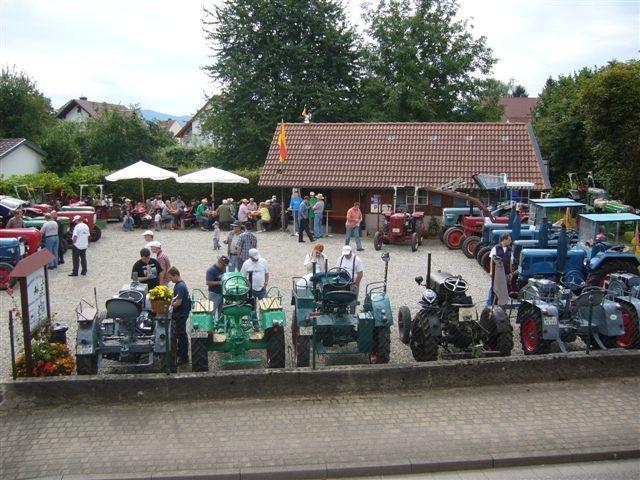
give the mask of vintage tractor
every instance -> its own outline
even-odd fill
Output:
[[[58,213],[58,217],[65,217],[72,221],[75,216],[79,215],[88,226],[90,231],[89,241],[96,242],[101,238],[101,229],[96,223],[97,217],[93,207],[84,207],[87,208],[91,208],[91,210],[68,210],[69,207],[63,207]]]
[[[0,291],[15,285],[16,279],[11,277],[10,274],[15,266],[26,254],[26,245],[20,238],[0,238]]]
[[[619,304],[621,309],[625,333],[616,338],[616,346],[627,349],[636,349],[640,348],[640,276],[635,274],[625,273],[612,273],[607,286],[607,297]]]
[[[114,204],[112,195],[104,195],[104,185],[100,184],[79,184],[79,201],[69,204],[69,207],[94,207],[97,215],[97,224],[103,229],[108,221],[119,221],[121,213],[119,206]]]
[[[399,335],[402,342],[410,346],[414,359],[420,362],[437,360],[440,346],[448,356],[467,357],[492,356],[510,356],[513,346],[513,330],[508,317],[500,306],[484,309],[479,318],[471,297],[467,295],[468,283],[460,277],[441,271],[431,272],[431,253],[428,260],[426,284],[422,276],[416,277],[415,281],[426,288],[419,303],[420,309],[412,320],[410,309],[406,305],[400,308],[398,316]]]
[[[440,241],[444,243],[444,234],[449,228],[461,226],[465,217],[474,218],[482,218],[480,210],[476,207],[472,206],[473,207],[458,207],[442,208],[442,219],[438,234]]]
[[[60,226],[59,233],[60,249],[63,255],[69,247],[69,243],[70,239],[69,235],[70,229],[70,220],[65,217],[60,217],[56,220]],[[24,217],[24,228],[33,228],[40,230],[45,221],[46,221],[44,217]],[[42,238],[41,244],[41,248],[44,248],[44,238]]]
[[[391,345],[390,332],[393,320],[389,299],[387,295],[387,280],[389,253],[383,253],[381,258],[385,264],[384,280],[366,284],[364,302],[361,312],[355,313],[355,306],[359,304],[350,275],[346,270],[337,267],[330,269],[325,273],[314,273],[310,279],[295,277],[293,281],[292,298],[291,302],[294,307],[294,314],[291,327],[296,367],[307,367],[311,364],[315,368],[317,355],[366,354],[371,364],[384,364],[389,362]]]
[[[401,244],[408,240],[411,242],[411,249],[415,252],[422,243],[422,240],[426,233],[426,227],[424,223],[424,212],[414,211],[412,214],[401,212],[394,213],[388,212],[383,212],[383,224],[381,230],[376,231],[373,241],[375,250],[380,250],[383,244]]]
[[[107,300],[105,313],[98,312],[97,308],[83,300],[76,308],[77,327],[76,348],[76,365],[78,375],[95,375],[99,368],[104,366],[103,359],[121,362],[111,367],[143,368],[161,372],[176,370],[176,342],[170,309],[163,314],[152,314],[147,296],[147,285],[134,281],[124,285],[116,296]]]
[[[587,353],[590,348],[605,349],[615,347],[619,337],[625,333],[622,311],[617,303],[606,299],[606,291],[598,287],[585,287],[580,295],[574,299],[572,289],[548,279],[540,278],[531,278],[521,292],[522,301],[518,309],[517,322],[520,326],[520,339],[523,352],[527,355],[547,353],[558,349],[563,352],[568,352],[566,344],[581,338],[587,346]]]
[[[267,368],[283,368],[285,364],[285,344],[284,331],[286,319],[282,304],[282,294],[277,287],[270,288],[266,298],[258,299],[252,296],[250,287],[251,281],[246,279],[240,272],[227,272],[222,277],[223,306],[221,316],[214,311],[214,306],[200,290],[194,290],[192,296],[192,307],[189,322],[193,371],[207,371],[209,367],[208,358],[208,351],[228,354],[227,358],[218,360],[220,365],[252,365],[262,363],[262,358],[249,356],[249,350],[266,350]]]

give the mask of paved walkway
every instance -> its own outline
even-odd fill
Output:
[[[640,436],[640,377],[621,379],[443,390],[412,394],[327,398],[148,404],[95,407],[75,406],[4,412],[0,416],[0,479],[41,477],[74,473],[83,479],[89,474],[143,473],[147,475],[180,471],[215,471],[253,467],[369,462],[401,462],[407,459],[462,459],[480,455],[501,454],[524,455],[534,452],[538,454],[621,447],[638,447]]]

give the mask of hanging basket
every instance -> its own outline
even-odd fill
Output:
[[[171,303],[165,300],[151,300],[151,309],[154,314],[165,314],[168,309]]]

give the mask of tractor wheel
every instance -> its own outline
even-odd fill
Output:
[[[490,260],[491,262],[490,254],[490,250],[486,252],[485,252],[482,257],[480,263],[480,264],[484,270],[488,273],[490,272]]]
[[[510,356],[514,345],[512,328],[507,332],[496,332],[496,321],[491,309],[485,308],[481,314],[480,321],[481,326],[488,332],[488,337],[485,343],[485,348],[494,351],[499,351],[501,356]]]
[[[191,357],[192,371],[199,372],[208,371],[209,369],[207,344],[208,340],[207,338],[191,338]]]
[[[411,331],[411,315],[410,310],[407,306],[403,306],[399,308],[398,319],[398,329],[400,340],[405,344],[409,344]]]
[[[520,338],[522,349],[525,355],[543,354],[548,352],[551,342],[542,339],[542,321],[540,312],[527,306],[520,308],[518,312],[520,327]]]
[[[299,327],[295,312],[294,313],[292,324],[292,338],[296,363],[295,367],[309,367],[310,363],[310,353],[311,339],[307,336],[299,336]]]
[[[605,262],[600,268],[588,274],[586,281],[586,286],[598,286],[605,289],[612,273],[627,273],[638,274],[638,268],[630,262],[618,260],[612,260]]]
[[[640,321],[638,313],[632,304],[628,302],[617,300],[621,307],[622,316],[625,333],[616,337],[615,346],[619,348],[630,349],[636,349],[640,348]]]
[[[444,226],[440,226],[438,232],[438,237],[440,241],[444,243],[444,234],[449,227]]]
[[[490,252],[492,247],[484,246],[479,249],[478,249],[475,257],[479,265],[482,265],[481,261],[484,254]]]
[[[76,370],[78,375],[96,375],[98,371],[98,356],[94,354],[95,355],[76,355]]]
[[[390,327],[375,327],[373,334],[373,349],[369,356],[369,360],[371,364],[386,364],[389,362],[391,345],[390,336]]]
[[[0,262],[0,291],[14,286],[16,282],[16,279],[9,276],[13,268],[11,264]]]
[[[420,311],[416,316],[415,320],[412,325],[411,332],[410,346],[414,359],[419,362],[429,361],[433,361],[437,360],[438,352],[438,343],[436,338],[432,336],[429,330],[427,314]]]
[[[411,248],[412,252],[413,252],[417,251],[419,243],[418,237],[418,233],[413,233],[411,239]]]
[[[464,230],[460,227],[450,227],[445,233],[443,239],[445,246],[449,249],[459,249],[461,245],[461,240],[464,235]]]
[[[93,230],[90,234],[89,240],[92,242],[97,242],[101,237],[101,229],[96,225],[94,225],[94,229]]]
[[[267,342],[267,368],[285,368],[285,343],[284,328],[280,326],[274,326],[268,331]]]
[[[480,238],[476,236],[472,236],[470,237],[465,237],[465,238],[462,244],[461,249],[464,255],[468,258],[474,258],[474,253],[476,248],[480,243]]]
[[[382,244],[382,233],[378,231],[376,231],[373,239],[374,249],[378,251],[381,250]]]

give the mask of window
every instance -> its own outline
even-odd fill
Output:
[[[431,193],[430,198],[430,205],[436,207],[441,207],[441,195],[436,193]]]
[[[414,198],[415,190],[412,188],[408,188],[406,189],[398,189],[397,195],[396,202],[398,206],[402,205],[408,207],[413,207],[415,199],[415,205],[429,205],[429,196],[428,191],[421,189],[418,190],[418,197]],[[440,201],[439,194],[438,196],[438,204]]]
[[[454,197],[453,202],[453,207],[455,207],[459,208],[468,206],[467,203],[467,201],[465,199],[457,198]]]

